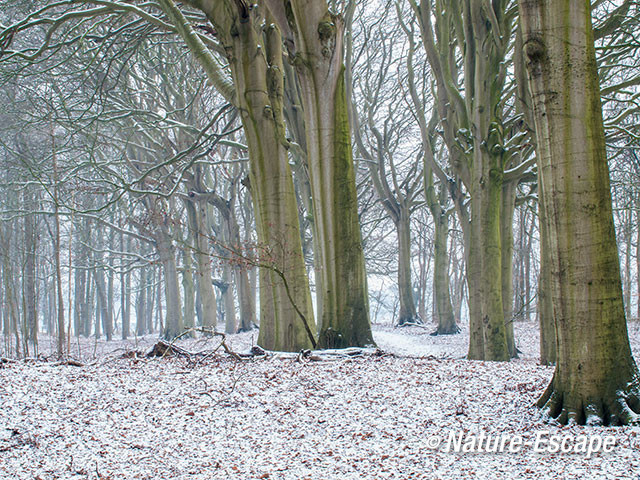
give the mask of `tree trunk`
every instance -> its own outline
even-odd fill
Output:
[[[256,308],[255,301],[255,296],[250,289],[248,273],[248,265],[234,265],[233,270],[233,277],[237,292],[240,315],[240,322],[237,331],[248,331],[254,328],[256,322],[255,315]],[[237,220],[233,212],[231,212],[227,222],[229,231],[229,244],[236,245],[243,249],[243,255],[248,255],[247,251],[245,247],[240,247],[241,241]],[[229,282],[232,282],[230,277]]]
[[[232,334],[237,332],[237,322],[233,288],[231,268],[227,265],[223,269],[222,281],[227,285],[225,291],[223,292],[225,316],[225,333]]]
[[[272,22],[267,22],[268,27],[263,32],[264,16],[259,6],[250,9],[242,2],[199,0],[192,2],[204,12],[216,28],[218,39],[226,49],[235,88],[237,102],[249,150],[251,194],[255,209],[258,241],[263,251],[257,252],[260,280],[260,329],[258,343],[264,348],[272,350],[296,351],[315,346],[315,325],[308,279],[302,253],[299,231],[298,213],[291,170],[288,163],[288,155],[282,111],[283,97],[282,38],[279,30]]]
[[[234,277],[237,290],[240,309],[240,318],[239,331],[248,331],[254,328],[256,321],[255,310],[256,312],[255,298],[255,294],[250,282],[249,273],[246,268],[235,267],[234,270]]]
[[[104,295],[100,293],[99,281],[96,274],[96,270],[94,267],[93,274],[93,278],[95,283],[94,296],[95,303],[94,314],[94,335],[96,339],[100,339],[102,328],[101,323],[104,316],[103,309]]]
[[[83,312],[83,317],[82,319],[84,324],[83,329],[85,337],[89,337],[91,334],[91,320],[93,315],[94,299],[94,292],[95,288],[93,278],[93,270],[89,269],[87,270],[86,279],[85,302]],[[92,261],[88,258],[87,261],[87,266]]]
[[[440,211],[438,216],[434,219],[435,223],[434,246],[434,276],[433,280],[434,292],[434,300],[438,321],[438,325],[435,334],[440,335],[457,334],[460,330],[456,323],[450,295],[449,268],[449,260],[447,248],[448,236],[448,215],[444,212]]]
[[[509,359],[502,298],[502,244],[500,229],[505,158],[503,122],[505,111],[500,102],[506,76],[506,55],[509,49],[510,36],[503,33],[513,28],[513,18],[507,11],[507,1],[480,2],[476,0],[436,2],[435,11],[431,1],[421,0],[419,8],[416,1],[410,2],[419,17],[422,38],[437,88],[436,105],[444,141],[449,152],[451,168],[466,188],[470,197],[470,205],[468,209],[456,181],[450,181],[449,189],[457,211],[465,238],[465,254],[469,300],[470,330],[469,359],[504,361]],[[450,52],[456,43],[462,51],[462,61],[459,65]],[[462,79],[464,83],[463,87],[458,85]]]
[[[209,241],[211,227],[206,202],[199,202],[193,206],[194,210],[190,219],[192,223],[193,233],[195,241],[197,270],[196,275],[198,291],[202,310],[202,326],[206,329],[215,329],[217,322],[216,294],[212,282],[213,275]]]
[[[15,352],[16,358],[21,356],[19,330],[19,316],[18,303],[15,292],[16,292],[14,281],[13,268],[11,264],[11,255],[8,253],[11,252],[11,231],[3,232],[0,224],[0,245],[2,248],[2,253],[3,263],[2,267],[4,296],[4,303],[6,307],[4,314],[6,319],[4,328],[5,336],[8,340],[9,352],[11,344],[10,336],[14,334],[16,347]]]
[[[500,157],[483,151],[482,141],[475,141],[471,198],[472,217],[469,259],[471,265],[468,286],[473,305],[471,309],[470,328],[470,342],[469,359],[506,361],[510,358],[507,343],[502,294],[502,242],[500,232],[502,204],[503,175]],[[489,132],[489,126],[482,115],[478,115],[476,122],[479,132]]]
[[[446,191],[444,186],[440,185],[438,193],[435,189],[433,170],[427,167],[425,171],[425,194],[430,213],[434,222],[434,267],[433,286],[434,304],[438,325],[433,335],[443,335],[460,333],[456,322],[451,301],[450,286],[448,246],[449,228],[449,216],[443,207],[446,202]]]
[[[182,283],[184,295],[184,311],[183,316],[185,329],[189,329],[195,327],[195,288],[193,272],[194,261],[188,246],[182,251],[183,266],[182,264]],[[187,245],[191,244],[187,241]]]
[[[537,308],[538,320],[540,331],[540,363],[543,365],[550,365],[556,363],[556,326],[553,307],[552,297],[552,293],[556,287],[553,280],[552,273],[551,246],[549,236],[549,225],[544,205],[544,187],[540,181],[539,190],[539,219],[540,241],[540,267],[538,291],[538,304]]]
[[[103,240],[104,230],[101,228],[97,228],[96,239],[97,250],[94,255],[95,266],[94,273],[94,277],[96,284],[96,291],[100,307],[98,313],[102,323],[102,329],[107,337],[107,341],[112,341],[113,325],[112,310],[110,307],[109,291],[105,275],[104,260],[102,252],[103,246]],[[99,328],[97,328],[96,332],[99,332]],[[96,326],[99,324],[97,320]]]
[[[147,290],[146,281],[146,269],[140,269],[140,279],[138,283],[138,293],[136,299],[136,335],[141,336],[145,335],[147,331],[146,326],[147,326],[146,317],[146,294]]]
[[[640,409],[640,377],[630,349],[624,313],[619,262],[617,253],[598,79],[591,19],[591,6],[589,0],[528,0],[520,3],[525,55],[533,99],[538,150],[539,175],[545,191],[544,201],[548,218],[554,288],[552,293],[558,340],[557,361],[553,380],[537,404],[561,423],[598,424],[638,424]]]
[[[61,237],[59,211],[59,187],[57,179],[57,163],[55,149],[54,145],[52,154],[53,164],[54,198],[54,231],[53,246],[57,299],[57,353],[58,357],[64,356],[65,334],[65,314],[63,296],[62,279],[61,254],[60,250],[61,246]],[[51,134],[53,146],[53,127]]]
[[[501,260],[501,269],[503,313],[503,317],[505,324],[505,331],[508,351],[511,358],[518,358],[518,351],[515,344],[514,325],[514,316],[513,307],[514,303],[513,288],[513,219],[515,207],[516,191],[517,182],[508,182],[503,184],[502,201],[502,209],[500,219],[501,251],[502,255]]]
[[[26,340],[31,342],[33,348],[33,352],[37,357],[38,333],[37,302],[36,293],[36,268],[37,240],[36,221],[35,214],[27,214],[24,219],[25,225],[25,266],[24,285],[26,324]],[[25,203],[28,208],[34,208],[34,202],[25,198]],[[23,194],[26,196],[28,190]],[[28,194],[33,195],[33,191]]]
[[[636,321],[640,321],[640,228],[637,229],[636,244],[636,271],[638,274],[636,277],[636,309]],[[636,215],[637,223],[640,224],[640,205],[637,204],[640,203],[640,197],[636,201]]]
[[[319,343],[323,348],[374,345],[369,318],[369,309],[364,257],[358,216],[357,201],[344,73],[343,55],[344,23],[341,17],[330,13],[325,1],[310,2],[295,0],[288,2],[273,0],[267,3],[283,30],[290,59],[296,68],[300,81],[305,120],[309,173],[313,199],[313,208],[317,239],[315,254],[319,256],[321,271],[319,302],[321,307]]]
[[[526,322],[530,320],[531,304],[532,300],[531,291],[531,270],[532,248],[532,240],[533,236],[531,231],[529,231],[529,225],[525,223],[526,228],[525,233],[527,237],[524,254],[524,290],[525,294],[524,299],[523,314],[523,318]],[[527,218],[525,215],[525,221]]]
[[[408,212],[403,210],[396,224],[398,240],[398,288],[400,308],[397,324],[402,325],[406,323],[413,323],[418,320],[417,316],[416,307],[413,298],[413,288],[411,280],[411,242],[410,217]]]
[[[131,275],[128,271],[122,273],[120,278],[121,286],[121,306],[122,328],[122,339],[125,340],[130,336],[130,317],[131,303],[130,280]],[[128,236],[126,244],[122,235],[121,242],[122,250],[127,252],[131,250],[131,240]]]
[[[147,271],[146,290],[147,288],[145,308],[146,320],[146,331],[149,335],[154,333],[153,318],[154,308],[156,303],[154,293],[156,290],[156,268],[149,268]],[[156,309],[161,310],[161,304],[158,304]]]
[[[623,233],[622,237],[624,242],[625,251],[624,252],[624,264],[623,287],[625,314],[626,319],[631,317],[631,249],[633,221],[632,210],[628,210],[623,213]]]
[[[7,304],[4,300],[4,294],[5,296],[4,288],[0,287],[0,327],[2,331],[4,338],[4,347],[7,352],[9,349],[9,318],[6,312]],[[0,270],[2,270],[0,278],[4,278],[4,271],[2,266],[0,263]]]
[[[159,323],[158,327],[165,339],[170,340],[183,333],[184,329],[181,306],[175,247],[172,238],[163,226],[163,231],[159,232],[157,240],[157,248],[163,270],[160,276],[164,279],[166,310],[166,316],[163,329],[161,316],[159,316]],[[161,312],[161,302],[158,300],[158,312]],[[160,289],[160,283],[157,288]],[[158,298],[160,301],[160,294]]]
[[[55,277],[51,275],[50,282],[50,286],[45,280],[45,291],[49,293],[47,297],[47,306],[48,312],[46,325],[47,325],[46,331],[48,335],[54,336],[56,331],[55,323],[57,318],[56,311],[57,313],[56,290]]]
[[[107,338],[107,341],[111,341],[113,338],[114,324],[115,320],[114,309],[115,311],[114,304],[115,306],[114,297],[114,281],[115,273],[113,268],[109,268],[107,272],[107,309],[108,315],[106,321],[105,334]],[[113,261],[113,256],[109,255],[108,259],[109,263]],[[108,246],[111,248],[113,245]]]
[[[87,248],[83,243],[87,240],[84,232],[81,232],[81,241],[76,243],[74,282],[74,323],[75,331],[77,336],[82,335],[86,336],[85,327],[86,322],[84,316],[86,312],[87,272],[88,265],[86,252]]]

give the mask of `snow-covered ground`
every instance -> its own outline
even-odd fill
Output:
[[[610,428],[559,427],[544,422],[533,404],[548,383],[553,369],[537,365],[538,333],[534,323],[515,324],[521,358],[509,363],[474,362],[463,360],[468,338],[464,327],[461,335],[432,338],[426,328],[395,329],[380,325],[373,327],[378,347],[402,357],[383,356],[312,362],[276,358],[239,362],[219,353],[197,364],[181,359],[120,358],[123,353],[148,350],[157,339],[148,337],[126,342],[83,342],[74,347],[75,356],[89,365],[84,367],[56,366],[54,362],[9,363],[0,366],[0,478],[13,479],[387,479],[490,479],[513,478],[638,479],[640,475],[640,427]],[[530,442],[543,431],[563,435],[614,435],[617,443],[609,453],[537,453],[527,444],[516,453],[456,453],[446,451],[450,435],[504,435]],[[231,348],[241,352],[255,343],[255,331],[228,337]],[[210,350],[218,343],[213,339],[180,342],[189,351]],[[640,358],[640,323],[630,323],[629,329],[636,358]],[[42,341],[43,353],[51,347]]]

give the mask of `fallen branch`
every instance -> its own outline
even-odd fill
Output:
[[[431,328],[431,326],[416,322],[406,322],[402,324],[394,325],[394,328],[417,327],[427,329]]]
[[[163,340],[158,341],[146,355],[148,357],[154,357],[177,356],[186,357],[190,359],[193,355],[193,354],[182,348],[167,342]]]
[[[348,359],[353,358],[378,357],[395,357],[394,354],[387,353],[377,348],[368,348],[348,347],[350,348],[338,349],[316,350],[302,350],[298,353],[292,352],[266,352],[274,356],[273,358],[284,360],[285,359],[291,359],[299,362],[308,361],[331,361]]]
[[[224,333],[203,327],[194,327],[186,330],[182,333],[174,338],[169,342],[162,340],[155,344],[151,351],[147,355],[147,357],[154,357],[177,356],[186,358],[190,361],[199,357],[201,361],[211,356],[221,347],[224,349],[225,353],[238,360],[242,360],[243,357],[232,350],[226,343],[226,336]],[[206,335],[221,337],[221,341],[219,346],[211,352],[202,352],[194,353],[176,345],[175,342],[181,338],[195,332],[203,333]]]
[[[87,365],[79,361],[72,359],[67,359],[63,360],[53,363],[52,366],[68,366],[83,367],[87,366]]]

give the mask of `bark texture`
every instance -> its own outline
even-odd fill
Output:
[[[291,170],[289,166],[288,143],[285,139],[283,117],[283,92],[282,41],[279,28],[266,18],[264,8],[236,1],[199,0],[191,2],[203,11],[215,27],[220,41],[226,52],[235,88],[235,101],[240,113],[249,149],[251,194],[255,207],[258,238],[262,248],[254,262],[260,266],[260,330],[258,342],[265,349],[292,351],[309,348],[315,343],[315,326],[309,284],[303,257],[299,233],[298,213]]]
[[[554,284],[552,297],[557,334],[557,362],[553,380],[537,404],[561,423],[598,424],[639,424],[640,396],[638,371],[630,351],[623,304],[619,262],[616,245],[601,105],[591,20],[591,9],[589,0],[527,0],[520,2],[524,49],[533,100],[538,147],[540,180],[543,185],[551,251],[551,273]]]
[[[295,67],[299,78],[304,111],[309,172],[313,201],[317,255],[319,259],[321,279],[319,297],[320,336],[319,345],[326,348],[374,345],[369,318],[369,309],[364,257],[357,208],[357,200],[343,62],[344,23],[341,17],[330,12],[325,1],[295,1],[272,0],[267,3],[272,14],[282,29],[290,60]]]
[[[450,157],[451,178],[433,169],[442,183],[447,184],[465,237],[465,252],[470,319],[469,359],[505,361],[510,359],[509,344],[515,353],[514,340],[508,337],[509,319],[505,319],[505,307],[511,299],[503,299],[506,281],[502,276],[512,264],[502,265],[507,253],[502,251],[512,239],[511,234],[501,227],[511,221],[512,207],[508,206],[503,195],[504,186],[510,182],[517,182],[519,178],[505,178],[507,170],[518,160],[509,144],[515,135],[505,128],[507,112],[503,105],[507,64],[505,60],[509,49],[514,20],[513,11],[506,0],[487,2],[471,0],[439,0],[435,2],[410,0],[419,20],[422,39],[435,81],[436,106],[441,126],[442,136]],[[456,61],[455,48],[461,52],[461,62]],[[461,77],[465,85],[459,85]]]

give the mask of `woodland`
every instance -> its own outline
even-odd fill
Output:
[[[640,375],[634,358],[640,350],[640,2],[633,0],[139,0],[0,0],[0,478],[338,478],[640,478]],[[610,453],[549,452],[453,453],[439,444],[459,431],[535,439],[542,432],[560,435],[610,435],[616,446]]]

